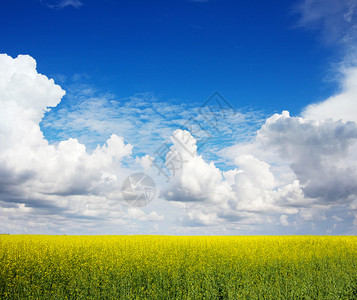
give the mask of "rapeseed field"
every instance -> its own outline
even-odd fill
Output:
[[[7,299],[357,299],[357,237],[287,236],[219,236],[211,237],[199,236],[195,237],[173,236],[46,236],[24,235],[0,235],[0,299]]]

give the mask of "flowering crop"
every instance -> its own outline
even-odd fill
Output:
[[[277,236],[225,236],[205,237],[161,236],[45,236],[23,235],[0,235],[0,299],[79,299],[83,298],[106,299],[357,299],[357,237]]]

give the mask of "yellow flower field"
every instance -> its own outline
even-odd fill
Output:
[[[45,236],[23,235],[0,235],[0,299],[7,299],[247,299],[357,299],[357,237],[283,236],[225,236],[203,237],[157,236]]]

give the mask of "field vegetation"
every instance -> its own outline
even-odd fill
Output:
[[[23,235],[0,235],[0,299],[7,299],[334,299],[357,299],[357,237],[279,236],[220,236],[210,237],[152,236],[45,236]]]

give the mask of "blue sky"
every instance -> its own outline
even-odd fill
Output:
[[[0,4],[0,222],[0,232],[18,233],[123,234],[355,234],[357,225],[357,106],[354,100],[357,92],[356,44],[357,13],[355,0],[246,1],[210,0],[139,1],[135,0],[3,0]],[[156,184],[155,199],[146,207],[129,207],[124,200],[121,191],[123,180],[135,172],[143,172],[151,176]],[[207,105],[203,114],[199,107],[217,91],[232,108],[224,116],[216,105]],[[207,120],[210,110],[218,114],[218,129]],[[174,171],[170,169],[172,157],[179,157],[183,164]],[[154,168],[153,161],[163,166],[169,175],[169,180]],[[207,133],[210,137],[204,147],[200,147],[200,138]],[[167,150],[163,156],[158,151],[164,144]],[[203,130],[198,132],[187,124],[194,124]]]
[[[332,48],[323,46],[317,39],[318,31],[311,32],[296,28],[299,13],[294,13],[296,1],[190,1],[186,0],[162,1],[85,1],[78,7],[49,8],[45,3],[54,5],[55,1],[8,1],[1,2],[0,18],[2,51],[10,55],[29,54],[37,59],[39,72],[52,76],[59,74],[70,77],[75,73],[88,75],[93,83],[104,91],[109,91],[121,98],[144,92],[153,92],[164,100],[172,99],[177,103],[203,102],[210,94],[217,90],[237,107],[249,105],[280,111],[283,107],[297,115],[306,104],[326,98],[337,86],[326,77],[326,66],[335,60]]]

